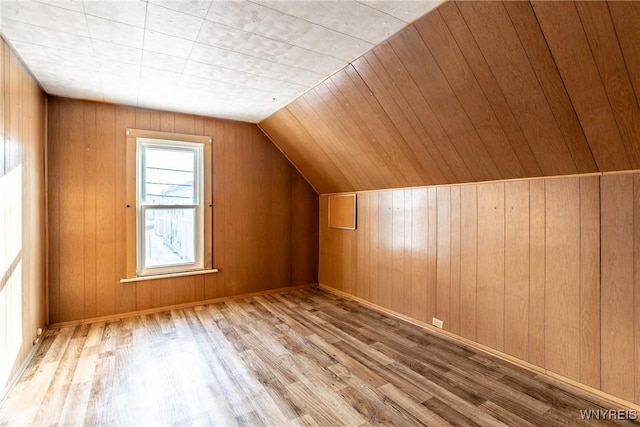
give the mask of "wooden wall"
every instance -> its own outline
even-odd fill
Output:
[[[186,115],[137,109],[90,102],[51,98],[49,102],[48,188],[49,202],[49,322],[55,323],[248,293],[293,285],[317,283],[318,211],[318,196],[287,160],[255,125]],[[213,181],[214,213],[214,267],[221,270],[216,274],[120,284],[125,268],[125,128],[134,128],[212,136],[214,140]]]
[[[0,395],[27,356],[36,337],[36,329],[45,325],[46,316],[45,293],[45,200],[44,167],[45,137],[45,97],[37,84],[16,55],[4,41],[0,38]]]
[[[429,324],[434,316],[443,320],[445,330],[563,376],[640,405],[640,231],[640,173],[538,179],[366,192],[358,193],[358,227],[356,231],[327,228],[327,196],[321,196],[320,233],[320,283]]]
[[[502,179],[635,169],[640,168],[640,61],[636,52],[640,49],[640,2],[489,2],[449,1],[398,33],[259,124],[320,193],[485,181]]]

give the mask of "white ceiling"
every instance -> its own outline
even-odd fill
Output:
[[[297,0],[292,1],[202,0],[175,1],[163,0],[39,0],[1,0],[0,29],[3,36],[15,49],[47,93],[60,96],[109,102],[148,108],[189,113],[254,122],[260,121],[438,5],[440,0],[332,1]]]

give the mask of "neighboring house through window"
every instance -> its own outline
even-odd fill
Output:
[[[212,209],[211,194],[211,137],[175,134],[129,129],[127,133],[127,278],[206,271],[212,268],[211,241]]]

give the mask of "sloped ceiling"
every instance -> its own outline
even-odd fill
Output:
[[[298,168],[320,194],[324,193],[631,169],[640,167],[640,2],[449,2],[445,3],[258,124]]]

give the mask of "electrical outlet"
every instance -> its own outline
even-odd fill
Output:
[[[443,327],[443,321],[439,319],[434,317],[432,320],[432,325],[438,328],[442,329]]]
[[[43,329],[41,328],[37,328],[36,332],[36,336],[38,337],[42,335],[43,331]]]

